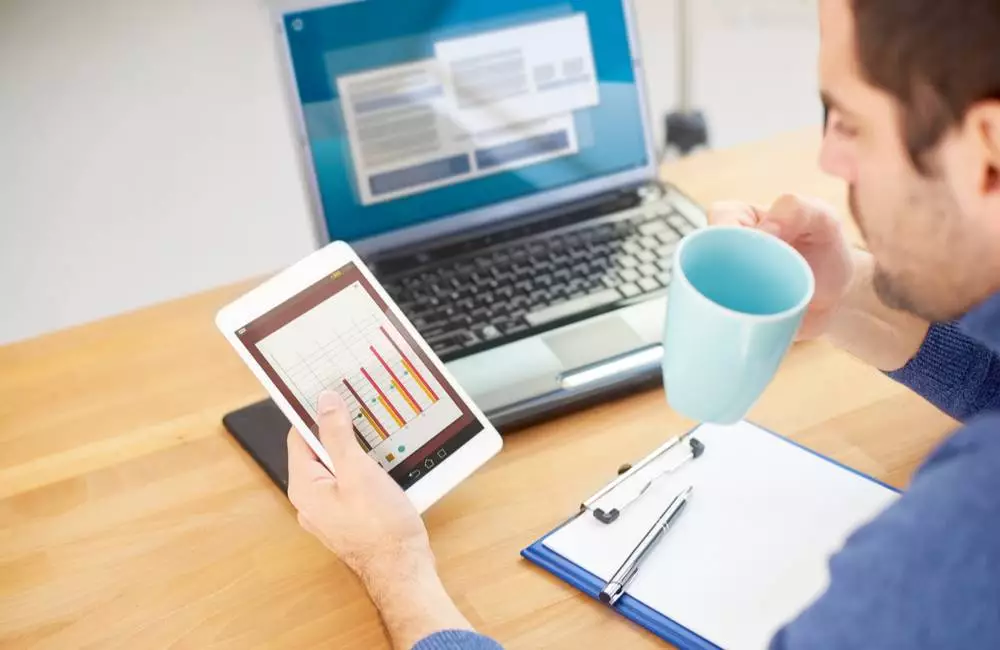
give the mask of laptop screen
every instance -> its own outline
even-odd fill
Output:
[[[327,229],[332,239],[357,240],[647,165],[643,122],[623,0],[349,0],[320,8],[286,14],[283,21]]]

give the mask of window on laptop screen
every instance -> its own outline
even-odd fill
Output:
[[[321,201],[329,233],[335,239],[356,240],[578,182],[647,165],[640,104],[622,0],[426,0],[355,0],[283,16],[291,60],[304,117]]]

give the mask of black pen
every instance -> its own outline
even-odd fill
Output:
[[[673,499],[664,511],[605,586],[599,595],[600,601],[610,606],[614,605],[626,591],[628,586],[637,574],[643,560],[648,553],[672,526],[686,506],[693,491],[693,487],[688,487]]]

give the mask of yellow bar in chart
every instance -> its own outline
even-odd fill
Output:
[[[385,398],[379,394],[378,399],[381,404],[390,415],[400,428],[406,424],[393,408],[390,407]]]
[[[420,408],[410,396],[406,390],[402,387],[395,380],[391,382],[394,387],[399,393],[414,412],[419,414],[421,412]]]
[[[420,374],[414,368],[407,358],[402,357],[402,363],[409,373],[410,375],[432,402],[432,403],[436,402],[438,398],[424,381]]]

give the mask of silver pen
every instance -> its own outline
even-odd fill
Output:
[[[636,575],[644,558],[669,529],[673,526],[680,514],[685,508],[693,491],[693,487],[688,487],[674,498],[650,529],[633,550],[603,589],[599,595],[600,601],[612,607],[626,591],[629,585]]]

